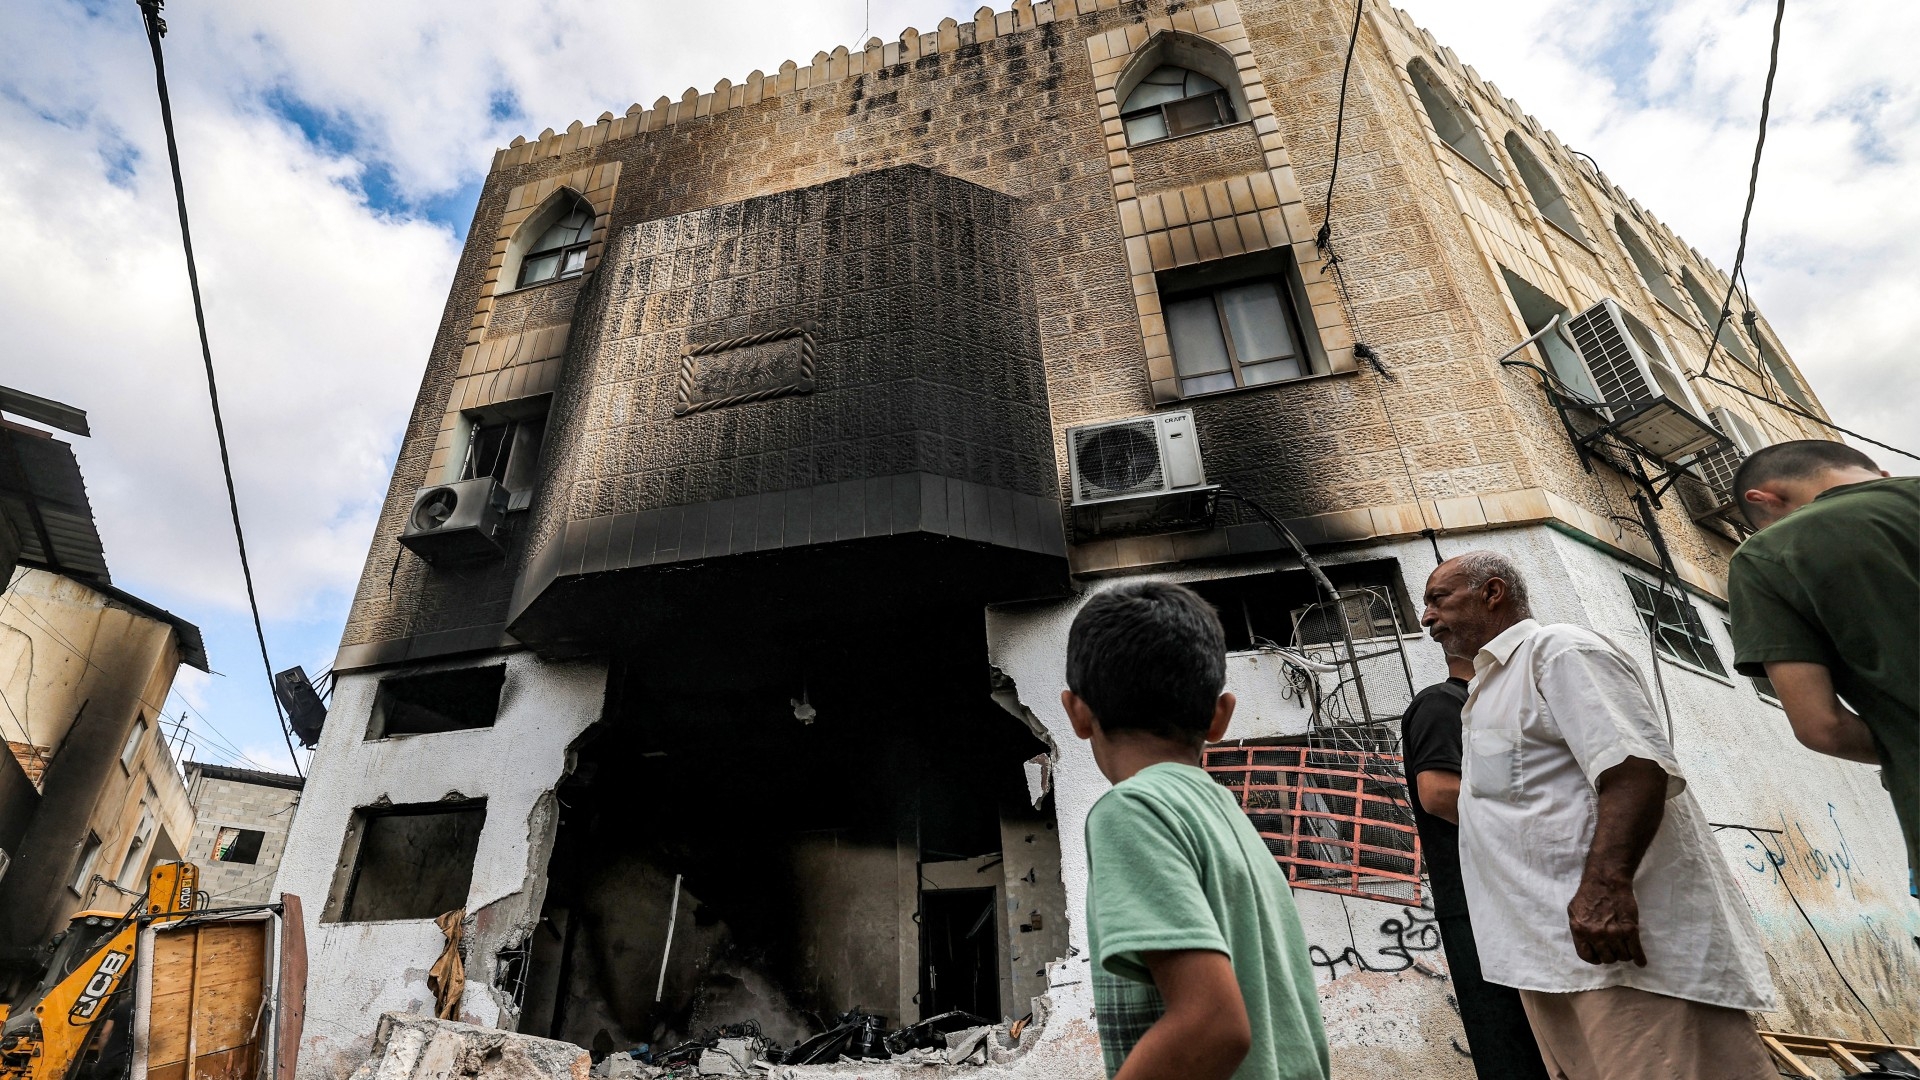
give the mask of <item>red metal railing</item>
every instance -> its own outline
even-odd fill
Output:
[[[1234,795],[1294,887],[1388,901],[1418,903],[1421,896],[1421,850],[1408,802],[1401,755],[1297,746],[1220,746],[1207,749],[1203,767]]]

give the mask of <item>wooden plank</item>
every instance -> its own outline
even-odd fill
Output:
[[[193,965],[188,974],[188,1017],[185,1056],[186,1065],[185,1080],[196,1080],[198,1052],[196,1033],[199,1007],[199,979],[198,974],[200,937],[197,927],[191,935]]]
[[[305,942],[303,910],[299,896],[291,894],[280,894],[283,906],[280,951],[280,977],[278,990],[277,1031],[274,1044],[277,1049],[275,1080],[293,1080],[299,1043],[303,1031],[308,961]]]
[[[1782,1062],[1795,1071],[1804,1080],[1818,1080],[1818,1076],[1784,1044],[1782,1039],[1771,1033],[1762,1033],[1761,1038],[1764,1045]]]
[[[1850,1052],[1845,1045],[1836,1040],[1828,1040],[1827,1048],[1830,1058],[1843,1064],[1849,1071],[1857,1073],[1871,1071],[1869,1065]]]
[[[262,1002],[265,979],[265,921],[249,921],[206,925],[199,928],[201,950],[196,972],[197,997],[194,1006],[194,1038],[199,1056],[204,1056],[251,1043]]]
[[[179,1076],[169,1076],[169,1080],[184,1080],[192,962],[193,934],[189,931],[168,931],[163,929],[155,933],[151,975],[152,997],[149,1013],[148,1056],[150,1080],[172,1066],[182,1066]]]

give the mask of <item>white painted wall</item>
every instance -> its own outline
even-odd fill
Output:
[[[1814,755],[1796,744],[1781,710],[1763,701],[1743,677],[1718,678],[1663,659],[1660,670],[1673,711],[1677,754],[1710,821],[1785,830],[1785,836],[1721,830],[1722,849],[1762,929],[1783,1007],[1758,1018],[1764,1026],[1867,1038],[1920,1039],[1920,1013],[1910,1004],[1920,980],[1920,906],[1907,896],[1904,850],[1888,799],[1872,768]],[[1471,1076],[1456,1013],[1449,1002],[1445,960],[1421,910],[1300,889],[1294,894],[1321,979],[1323,1006],[1337,1074]],[[1057,605],[988,612],[991,661],[1017,683],[1019,700],[1045,724],[1059,749],[1052,770],[1073,955],[1052,974],[1056,986],[1085,980],[1086,813],[1108,786],[1060,708],[1066,634],[1084,596]],[[1629,565],[1553,528],[1534,527],[1453,539],[1442,547],[1448,557],[1477,547],[1501,551],[1526,570],[1537,617],[1595,627],[1635,650],[1644,668],[1649,645],[1622,577]],[[1228,689],[1255,707],[1250,723],[1229,729],[1228,738],[1295,733],[1300,709],[1276,693],[1267,666],[1242,653],[1230,661]],[[1425,540],[1342,551],[1339,561],[1395,557],[1416,603],[1437,560]],[[1444,658],[1431,642],[1407,642],[1416,687],[1445,678]],[[1721,608],[1693,599],[1729,671],[1733,655]],[[1150,575],[1186,582],[1215,576],[1204,569]],[[1884,1037],[1852,996],[1856,990],[1887,1030]],[[1090,997],[1076,1005],[1057,1000],[1058,1014],[1091,1007]],[[1809,920],[1840,963],[1828,962]],[[1804,918],[1787,893],[1789,885],[1808,913]],[[1088,594],[1114,582],[1091,582]]]
[[[529,653],[509,655],[498,720],[491,728],[365,741],[376,688],[382,673],[347,674],[336,679],[329,715],[275,888],[303,898],[310,969],[306,1018],[298,1065],[301,1080],[344,1077],[367,1056],[381,1012],[433,1013],[425,975],[444,948],[444,937],[431,920],[325,924],[321,918],[353,810],[385,799],[396,804],[435,802],[452,793],[489,800],[466,906],[470,916],[502,901],[511,911],[493,924],[530,924],[539,912],[554,821],[535,807],[563,776],[567,747],[601,715],[606,675],[603,665],[546,663]],[[489,1026],[502,1024],[501,1008],[490,987],[497,942],[480,937],[469,950],[461,1020]],[[501,663],[500,657],[405,670],[439,670]]]
[[[1698,800],[1712,821],[1782,830],[1780,834],[1722,830],[1721,846],[1763,931],[1783,1007],[1759,1019],[1768,1026],[1864,1038],[1881,1034],[1853,996],[1856,991],[1896,1042],[1920,1038],[1911,989],[1920,985],[1920,906],[1907,896],[1903,849],[1888,800],[1872,769],[1814,755],[1795,744],[1783,714],[1739,678],[1720,679],[1664,660],[1659,668],[1673,709],[1676,749]],[[524,653],[510,657],[500,720],[494,729],[365,743],[376,677],[342,676],[279,885],[306,898],[312,971],[301,1080],[341,1077],[364,1057],[381,1011],[431,1011],[424,975],[442,948],[440,932],[428,921],[346,925],[318,923],[351,810],[385,797],[397,803],[435,801],[453,791],[490,800],[468,909],[512,910],[509,922],[537,917],[553,823],[536,809],[562,775],[566,747],[599,715],[606,672],[597,666],[548,664]],[[1436,935],[1425,911],[1302,889],[1295,895],[1321,984],[1321,999],[1338,1075],[1472,1076]],[[1082,598],[985,614],[990,656],[1057,745],[1052,777],[1068,923],[1068,955],[1047,967],[1051,1014],[1032,1053],[980,1077],[1099,1077],[1083,918],[1087,885],[1085,815],[1108,786],[1060,708],[1066,634]],[[1449,556],[1476,546],[1502,551],[1526,568],[1538,617],[1593,626],[1638,651],[1648,646],[1616,558],[1552,529],[1535,526],[1447,542]],[[1229,738],[1297,732],[1305,713],[1281,695],[1271,658],[1243,655],[1230,663],[1229,686],[1249,707]],[[1398,558],[1409,594],[1418,597],[1435,562],[1430,545],[1421,541],[1344,551],[1340,559]],[[463,1017],[487,1025],[504,1020],[487,982],[495,942],[475,941]],[[1409,641],[1416,686],[1444,678],[1443,657],[1429,642]],[[1728,665],[1732,650],[1718,608],[1694,601]],[[1218,571],[1190,570],[1161,576],[1175,581],[1209,577]]]

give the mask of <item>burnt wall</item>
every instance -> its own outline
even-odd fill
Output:
[[[610,241],[571,364],[585,401],[549,439],[551,493],[537,533],[542,540],[565,520],[910,472],[928,472],[1040,497],[1055,495],[1049,424],[1035,313],[1011,198],[917,166],[905,166],[632,226]],[[803,362],[810,365],[809,386],[769,398],[676,414],[688,361],[698,370],[694,390],[722,392],[764,370],[797,384]],[[805,345],[786,338],[683,358],[682,351],[804,328]]]

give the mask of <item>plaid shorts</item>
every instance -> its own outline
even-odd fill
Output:
[[[1137,982],[1116,976],[1096,967],[1092,973],[1096,1027],[1107,1074],[1110,1078],[1117,1073],[1133,1049],[1148,1030],[1166,1012],[1164,999],[1152,984]]]

